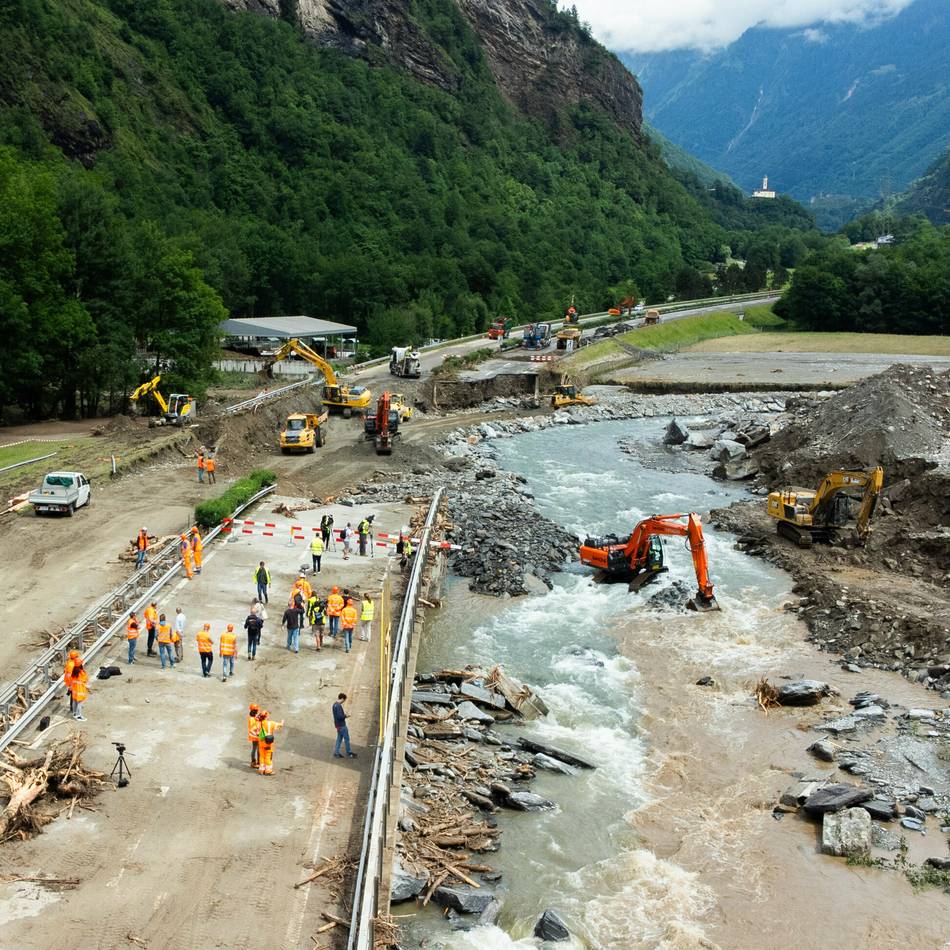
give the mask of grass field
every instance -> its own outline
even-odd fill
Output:
[[[55,442],[47,442],[28,441],[12,446],[0,446],[0,468],[22,462],[58,451],[60,445]]]
[[[716,339],[707,338],[688,347],[689,352],[738,353],[775,352],[805,353],[810,352],[892,354],[950,356],[950,336],[924,336],[889,334],[882,334],[802,332],[764,332]]]

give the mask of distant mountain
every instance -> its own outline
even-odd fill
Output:
[[[908,190],[897,202],[897,210],[904,213],[918,213],[923,214],[936,225],[950,224],[950,148],[933,164],[920,179],[914,182]]]
[[[945,0],[916,0],[900,14],[868,29],[846,24],[823,24],[807,30],[750,29],[726,49],[710,54],[689,50],[622,56],[644,89],[644,117],[669,139],[708,164],[725,171],[747,190],[767,175],[775,189],[804,201],[823,194],[877,198],[884,191],[899,192],[920,176],[950,143],[950,4]]]
[[[712,186],[718,181],[725,182],[732,185],[736,184],[727,174],[709,166],[676,144],[648,123],[644,121],[642,128],[648,138],[658,146],[662,157],[668,166],[675,171],[689,172],[695,175],[703,185]]]

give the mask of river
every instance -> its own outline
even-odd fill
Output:
[[[665,558],[670,574],[633,595],[622,585],[596,585],[580,565],[556,577],[552,591],[510,601],[472,595],[465,581],[450,579],[441,609],[428,620],[417,669],[495,663],[537,687],[552,711],[546,719],[519,728],[598,762],[598,769],[572,777],[540,773],[532,789],[559,803],[555,812],[502,815],[502,849],[486,859],[504,873],[502,913],[497,926],[455,933],[432,906],[403,919],[404,945],[487,950],[538,946],[530,931],[544,908],[556,908],[574,935],[564,947],[635,948],[809,946],[828,932],[828,921],[803,922],[799,916],[823,901],[812,881],[816,861],[828,881],[841,873],[842,863],[818,856],[806,830],[770,818],[775,789],[791,782],[769,756],[804,756],[805,736],[789,722],[776,727],[754,707],[749,686],[763,673],[828,674],[829,662],[803,643],[804,627],[781,606],[792,590],[788,575],[735,549],[732,537],[706,530],[709,557],[721,613],[700,614],[646,604],[647,598],[678,577],[695,588],[691,558],[682,539],[666,539]],[[649,514],[708,510],[747,496],[744,488],[695,474],[653,470],[617,450],[618,438],[658,440],[667,420],[647,419],[550,428],[494,443],[500,465],[525,476],[541,512],[577,534],[624,533]],[[854,907],[872,909],[894,887],[882,872],[848,869],[868,881]],[[911,946],[937,946],[912,940],[915,915],[899,912],[885,932]],[[785,873],[804,881],[781,915],[770,905]],[[849,946],[861,946],[865,930],[844,921],[831,932]],[[802,942],[784,940],[789,916],[800,929]],[[716,678],[712,691],[693,685],[699,674]],[[773,852],[793,854],[783,870]],[[397,915],[413,912],[406,906],[393,908]]]

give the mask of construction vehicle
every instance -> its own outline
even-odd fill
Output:
[[[317,447],[321,447],[326,443],[327,433],[328,412],[325,410],[322,414],[304,413],[292,413],[288,415],[286,422],[280,434],[280,448],[282,453],[299,452],[313,453]]]
[[[398,393],[390,393],[390,403],[391,409],[397,413],[399,417],[400,423],[408,422],[412,417],[414,410],[408,403],[404,394]]]
[[[685,525],[682,521],[684,514],[654,515],[638,523],[626,541],[613,534],[598,538],[587,538],[579,549],[581,563],[599,569],[602,573],[602,579],[609,582],[627,582],[631,591],[636,591],[668,569],[664,565],[661,535],[685,537],[692,556],[698,587],[696,594],[686,603],[690,609],[701,611],[720,610],[709,575],[707,557],[700,516],[695,513],[689,513]]]
[[[579,348],[581,337],[581,330],[576,327],[564,327],[556,334],[556,348],[559,350],[573,351]]]
[[[554,409],[576,405],[596,405],[599,401],[594,397],[585,395],[580,392],[575,385],[557,385],[551,397],[551,404]]]
[[[274,364],[295,354],[314,365],[323,374],[325,381],[323,396],[323,404],[330,412],[341,412],[345,418],[350,418],[354,411],[360,412],[365,411],[371,402],[372,394],[367,388],[360,386],[349,386],[340,383],[331,365],[310,347],[298,339],[289,339],[265,361],[263,372],[270,376]]]
[[[647,311],[643,321],[644,326],[658,325],[661,319],[659,310],[655,309],[651,309]]]
[[[71,516],[78,508],[91,504],[91,489],[89,481],[81,472],[51,472],[46,475],[40,488],[29,493],[26,500],[34,509],[36,515],[55,512]]]
[[[161,380],[161,375],[157,375],[150,380],[142,384],[134,390],[130,397],[131,402],[135,402],[147,395],[152,395],[163,414],[150,420],[150,425],[181,425],[193,418],[197,413],[196,403],[192,395],[174,393],[169,396],[167,401],[158,388]]]
[[[494,340],[508,338],[514,325],[514,320],[509,317],[501,317],[494,320],[488,331],[488,338]]]
[[[405,347],[393,347],[390,356],[389,369],[391,374],[399,377],[419,379],[421,375],[421,360],[419,352],[410,346]]]
[[[393,441],[399,433],[399,413],[392,408],[390,392],[383,392],[378,401],[375,414],[365,414],[364,419],[364,439],[373,440],[377,455],[388,455],[392,454]]]
[[[834,471],[825,476],[817,491],[798,487],[789,487],[771,492],[767,500],[767,514],[776,519],[778,534],[793,541],[801,547],[810,547],[814,541],[863,545],[871,532],[870,522],[883,486],[883,468],[877,467],[866,471]],[[852,519],[852,502],[858,502],[857,515]]]
[[[574,297],[572,296],[571,304],[565,312],[564,325],[566,326],[579,324],[579,315],[575,305]]]
[[[521,347],[529,349],[543,349],[550,346],[552,337],[552,329],[550,323],[527,324],[523,333]]]

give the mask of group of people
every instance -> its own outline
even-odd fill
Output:
[[[276,732],[283,728],[284,722],[272,720],[269,711],[261,709],[257,703],[250,703],[247,720],[247,738],[251,746],[250,767],[258,771],[262,775],[273,775],[273,755]]]
[[[207,452],[202,448],[197,450],[196,455],[197,478],[199,483],[205,483],[205,475],[209,484],[216,484],[216,458],[213,452]]]
[[[343,547],[343,560],[348,560],[353,553],[354,542],[358,544],[359,556],[366,556],[373,552],[373,516],[362,518],[355,528],[349,521],[339,533]],[[321,518],[320,534],[311,541],[310,548],[314,573],[320,573],[322,556],[333,544],[335,548],[334,527],[334,516],[328,513]]]
[[[203,541],[197,526],[193,526],[188,532],[179,534],[179,550],[183,563],[186,575],[190,580],[195,573],[201,574],[203,555]],[[133,543],[135,552],[136,568],[142,568],[145,564],[150,546],[150,540],[147,528],[143,525]]]

